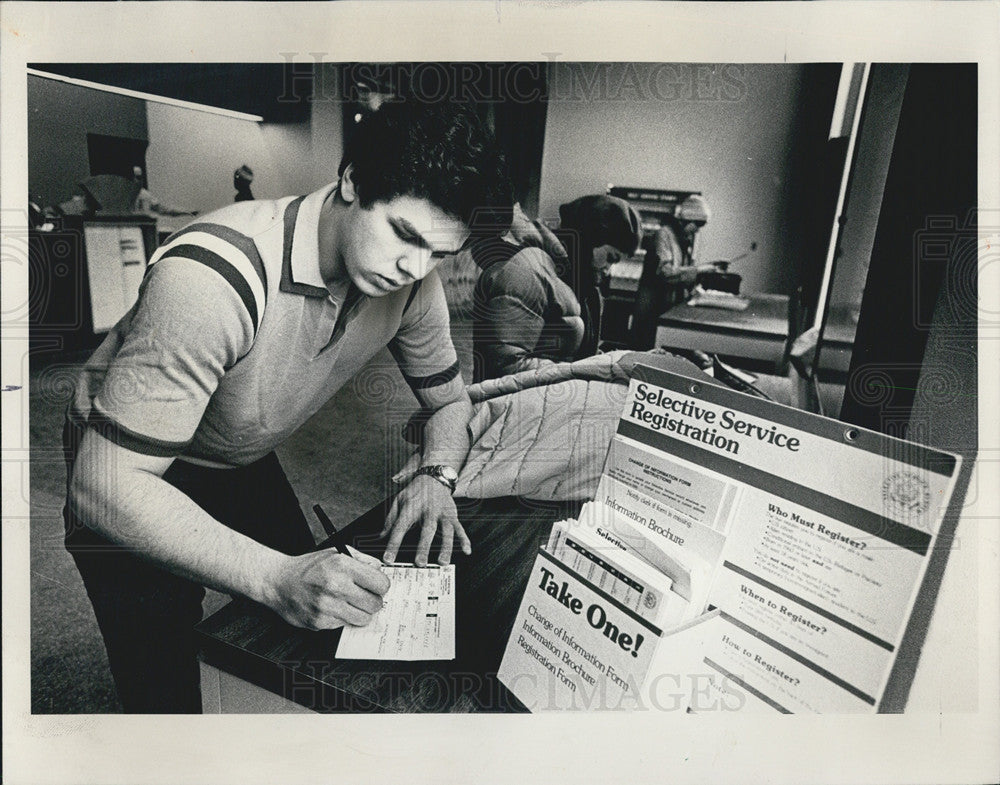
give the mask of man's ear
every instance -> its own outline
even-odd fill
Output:
[[[339,189],[341,199],[345,202],[350,203],[356,200],[357,194],[356,188],[353,179],[353,164],[349,164],[345,169],[340,179],[340,185]]]

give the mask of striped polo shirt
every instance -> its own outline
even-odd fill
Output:
[[[434,272],[417,283],[381,297],[365,297],[352,285],[331,294],[320,276],[318,226],[321,205],[336,183],[304,197],[238,203],[206,215],[168,238],[151,259],[135,306],[111,331],[80,373],[69,417],[87,423],[124,448],[149,455],[175,457],[214,466],[243,466],[264,456],[296,430],[386,345],[423,408],[434,410],[461,397],[464,387],[450,336],[447,305],[440,280]],[[376,387],[392,378],[376,373]]]

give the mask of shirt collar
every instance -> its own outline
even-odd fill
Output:
[[[320,270],[318,227],[321,208],[326,198],[340,184],[336,182],[325,186],[312,194],[292,200],[286,207],[284,217],[284,243],[281,286],[282,291],[313,297],[326,297],[330,294],[324,283]]]

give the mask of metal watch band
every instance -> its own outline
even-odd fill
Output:
[[[414,476],[419,475],[427,475],[433,478],[447,487],[451,493],[455,492],[457,485],[457,473],[455,469],[446,465],[428,465],[420,468],[416,471]]]

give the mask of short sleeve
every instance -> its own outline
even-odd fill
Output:
[[[390,343],[389,348],[406,380],[423,408],[433,411],[464,396],[464,382],[461,376],[458,360],[451,338],[448,309],[443,287],[437,272],[432,272],[414,286],[405,308],[399,330]]]
[[[115,443],[136,452],[163,457],[179,456],[192,440],[207,405],[223,374],[251,348],[256,324],[244,298],[223,275],[195,259],[167,255],[149,268],[120,348],[109,365],[102,385],[93,401],[89,424]]]

